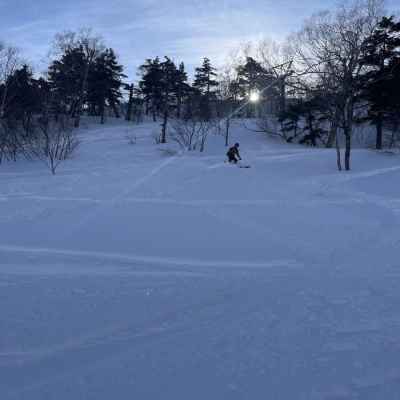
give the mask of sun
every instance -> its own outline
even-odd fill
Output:
[[[255,103],[259,102],[260,98],[260,93],[257,91],[252,91],[249,96],[249,98],[250,102]]]

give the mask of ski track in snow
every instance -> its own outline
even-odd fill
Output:
[[[38,255],[57,255],[70,256],[76,258],[89,258],[102,260],[131,262],[136,264],[147,265],[176,266],[209,267],[218,268],[222,267],[229,268],[257,268],[280,267],[297,267],[302,265],[293,260],[275,260],[256,263],[242,263],[231,260],[224,261],[216,260],[206,260],[174,259],[146,256],[138,256],[127,254],[120,254],[101,252],[84,251],[60,249],[40,248],[32,248],[13,246],[0,245],[0,252],[23,253]]]
[[[132,198],[128,197],[124,198],[107,200],[103,199],[71,197],[58,197],[17,194],[18,195],[4,196],[0,197],[0,201],[27,200],[54,202],[67,202],[88,203],[104,205],[111,205],[129,203],[163,205],[170,205],[194,207],[215,206],[271,206],[279,204],[293,204],[292,200],[225,200],[200,200],[190,201],[162,198]],[[400,199],[394,199],[388,200],[384,198],[377,196],[366,195],[361,192],[354,192],[354,196],[336,200],[328,199],[315,198],[302,202],[298,202],[299,205],[308,206],[320,205],[324,204],[329,205],[347,205],[363,203],[369,203],[378,205],[396,211],[400,208]],[[322,186],[323,189],[329,190],[329,186]]]
[[[94,332],[90,335],[86,335],[55,346],[38,349],[34,351],[8,354],[8,356],[17,357],[22,365],[34,363],[53,357],[63,357],[69,353],[89,351],[97,355],[91,361],[87,360],[77,368],[53,375],[9,393],[6,397],[10,399],[19,398],[22,394],[67,380],[78,377],[83,373],[100,371],[108,368],[110,363],[117,362],[122,358],[140,352],[139,346],[159,342],[163,343],[171,338],[175,340],[192,332],[200,332],[213,326],[217,327],[221,322],[230,317],[223,312],[207,315],[207,310],[212,309],[222,300],[219,296],[209,299],[205,302],[179,310],[179,314],[175,312],[165,314],[157,321],[152,321],[151,326],[141,330],[127,324],[112,327],[101,332]],[[195,325],[186,317],[195,312],[205,314],[205,318]],[[103,350],[109,351],[110,346],[113,349],[111,355],[104,359],[97,356]],[[240,291],[237,296],[244,295]],[[253,312],[252,308],[246,312]],[[2,355],[0,352],[0,361]]]
[[[100,207],[90,212],[75,226],[73,230],[64,235],[64,238],[67,239],[73,235],[77,232],[84,226],[88,224],[95,218],[103,211],[103,207],[107,207],[115,205],[119,201],[136,190],[142,185],[148,181],[165,168],[170,164],[175,161],[175,157],[163,161],[149,172],[148,174],[141,178],[137,180],[134,184],[130,186],[125,190],[119,193],[109,201],[105,203],[100,203]]]

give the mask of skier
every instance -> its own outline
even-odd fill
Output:
[[[236,143],[234,146],[229,149],[227,153],[228,161],[229,163],[233,163],[237,164],[239,160],[242,160],[239,153],[239,143]]]

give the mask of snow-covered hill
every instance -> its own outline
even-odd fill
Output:
[[[399,399],[400,387],[400,224],[400,156],[355,150],[352,173],[337,173],[334,151],[281,144],[236,126],[232,140],[241,142],[242,156],[252,169],[241,169],[224,163],[223,137],[213,137],[206,153],[177,154],[172,145],[156,146],[152,140],[155,125],[145,124],[135,127],[115,123],[105,127],[91,126],[81,131],[82,144],[74,159],[63,164],[54,178],[40,163],[24,162],[6,164],[0,167],[0,395],[1,400],[80,400],[139,399],[143,400],[264,399],[290,400],[337,399]],[[126,135],[134,129],[137,145],[128,145]]]

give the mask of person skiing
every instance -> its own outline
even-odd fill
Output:
[[[239,160],[242,160],[240,156],[239,149],[240,146],[238,142],[234,146],[229,149],[227,153],[228,161],[229,163],[233,163],[237,164]]]

